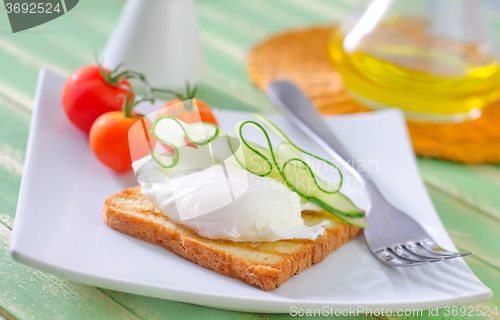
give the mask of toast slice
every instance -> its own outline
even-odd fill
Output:
[[[163,215],[156,206],[140,193],[140,185],[111,196],[105,201],[104,210],[104,221],[113,229],[123,233],[154,244],[158,244],[195,263],[223,275],[243,280],[266,291],[270,291],[277,288],[285,282],[292,276],[323,260],[330,253],[357,236],[363,230],[359,227],[344,223],[327,212],[303,211],[302,216],[307,225],[314,225],[326,219],[330,220],[330,225],[325,226],[325,234],[314,240],[281,240],[273,242],[235,242],[227,240],[215,240],[202,237],[195,232],[179,224],[173,222]]]

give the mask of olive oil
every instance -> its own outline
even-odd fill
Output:
[[[500,67],[492,56],[484,56],[479,48],[447,39],[425,39],[417,32],[401,33],[403,29],[379,28],[369,41],[360,42],[356,48],[350,52],[345,51],[344,37],[340,31],[334,31],[327,48],[333,65],[343,78],[347,89],[357,98],[368,106],[373,108],[386,107],[399,107],[410,115],[424,116],[444,116],[469,115],[472,111],[485,107],[500,98]]]

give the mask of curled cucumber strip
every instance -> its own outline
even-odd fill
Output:
[[[285,172],[288,165],[291,164],[298,169],[305,169],[313,180],[316,187],[323,192],[330,194],[337,193],[340,189],[342,183],[340,183],[339,187],[332,191],[326,190],[321,186],[315,174],[308,163],[302,159],[300,154],[288,159],[278,159],[270,140],[268,133],[262,125],[254,121],[246,121],[240,124],[238,132],[240,139],[245,146],[268,164],[270,168],[263,173],[260,174],[251,170],[247,166],[245,169],[260,176],[267,176],[271,174],[274,166],[284,181],[292,190],[296,191],[296,188],[287,176]],[[249,143],[243,136],[243,129],[246,125],[250,125],[259,129],[267,141],[268,149],[271,159],[265,156],[262,151],[262,147],[253,143]],[[339,173],[342,182],[342,175],[339,169],[332,163],[326,160],[306,152],[296,146],[280,131],[282,136],[295,150],[308,155],[325,162],[335,168]],[[270,123],[270,120],[265,119]]]
[[[186,138],[192,143],[197,146],[202,146],[207,145],[213,141],[219,136],[220,130],[216,125],[209,123],[204,123],[188,124],[172,116],[161,116],[156,119],[152,127],[151,132],[156,139],[166,145],[172,147],[174,154],[172,157],[163,155],[155,151],[151,150],[150,154],[155,161],[161,166],[166,169],[175,167],[178,163],[180,159],[178,146],[170,141],[165,140],[157,134],[157,127],[162,120],[168,119],[174,121],[181,130]],[[206,134],[210,137],[204,139],[198,140],[196,138],[204,135],[199,131],[200,126],[202,128],[208,128],[214,130],[212,135]],[[171,160],[168,165],[166,159]]]
[[[345,222],[362,227],[366,226],[363,212],[352,203],[346,196],[339,192],[343,181],[342,173],[336,165],[324,159],[307,152],[297,146],[273,123],[262,115],[253,114],[263,125],[257,122],[249,120],[236,125],[235,130],[239,139],[238,149],[231,141],[234,137],[226,133],[222,134],[218,127],[210,123],[187,124],[171,116],[164,116],[157,118],[152,127],[151,132],[157,140],[172,147],[174,156],[165,156],[157,152],[151,151],[152,158],[161,166],[166,169],[175,167],[180,161],[178,145],[183,142],[184,136],[192,143],[199,147],[211,144],[217,137],[226,135],[227,143],[237,165],[258,176],[272,178],[280,181],[303,198],[317,205]],[[332,188],[332,184],[326,182],[319,178],[313,167],[304,159],[303,154],[320,161],[333,168],[338,172],[340,180],[338,186]],[[267,148],[245,139],[243,132],[244,126],[250,126],[257,129],[265,138]],[[173,127],[166,127],[162,129],[165,137],[157,133],[158,126],[166,125],[165,118],[173,122],[168,125],[175,125],[182,130],[170,135],[165,132]],[[269,135],[266,128],[283,141],[276,149],[272,145]],[[313,184],[306,186],[301,185],[305,181]],[[163,119],[164,123],[159,124]]]
[[[351,200],[341,193],[339,191],[342,185],[343,177],[339,168],[332,163],[324,159],[307,152],[297,146],[273,123],[262,115],[253,114],[268,129],[283,141],[278,147],[276,151],[273,147],[266,129],[261,125],[254,121],[246,121],[236,126],[235,128],[244,147],[254,154],[257,160],[253,159],[246,159],[246,163],[251,163],[256,162],[261,159],[272,167],[262,172],[256,172],[246,167],[250,172],[262,176],[269,176],[282,181],[292,190],[305,199],[315,204],[334,215],[338,218],[348,223],[363,227],[367,226],[365,222],[365,216],[363,212],[353,204]],[[332,167],[338,172],[340,179],[339,187],[329,190],[324,186],[328,185],[322,180],[317,178],[313,168],[302,158],[304,154],[323,162]],[[243,128],[248,125],[258,129],[264,136],[268,146],[269,150],[261,146],[246,140],[243,135]],[[303,178],[310,178],[314,184],[313,189],[308,186],[301,186],[299,181],[308,180]]]
[[[286,163],[283,165],[283,169],[288,163],[298,162],[305,166],[310,173],[316,185],[322,192],[330,194],[338,192],[342,186],[343,178],[342,172],[337,166],[330,162],[322,158],[312,154],[300,148],[293,143],[275,124],[265,117],[259,114],[253,113],[253,117],[254,116],[263,123],[265,127],[269,129],[272,132],[285,143],[289,144],[284,146],[288,146],[293,147],[287,149],[295,149],[299,154],[296,154],[297,157],[288,159]],[[301,158],[300,153],[307,155],[318,160],[323,162],[329,166],[334,168],[338,173],[340,178],[340,182],[338,187],[334,191],[330,191],[326,190],[321,186],[319,185],[314,173],[310,166]]]

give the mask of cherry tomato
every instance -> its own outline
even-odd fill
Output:
[[[132,125],[138,121],[141,121],[142,116],[136,116],[126,117],[122,111],[115,111],[106,113],[98,117],[91,128],[89,138],[90,142],[90,146],[96,156],[102,163],[111,168],[118,171],[125,171],[130,170],[132,161],[129,146],[129,139],[139,139],[142,137],[129,137],[129,130]],[[151,129],[151,124],[144,118],[144,123],[146,126],[150,141],[153,147],[156,141],[153,136],[149,133]],[[141,158],[149,153],[147,147],[142,150]],[[139,130],[138,134],[144,134],[144,131]]]
[[[130,87],[129,82],[121,76],[115,76],[112,72],[97,65],[88,65],[80,68],[71,74],[64,85],[62,97],[62,101],[64,109],[70,121],[77,127],[84,132],[88,134],[93,123],[99,116],[107,112],[121,110],[124,101],[124,97],[127,93],[128,89],[119,86]]]
[[[158,111],[158,116],[164,116],[171,115],[178,119],[183,121],[187,123],[192,123],[199,122],[200,118],[202,122],[208,122],[216,125],[218,124],[216,119],[212,113],[209,106],[204,102],[198,99],[195,99],[198,110],[189,110],[189,107],[183,105],[179,99],[175,99],[168,102]],[[171,106],[175,104],[179,104],[174,107]]]
[[[180,99],[176,99],[168,102],[159,110],[157,115],[158,117],[163,116],[171,115],[178,119],[187,123],[193,123],[201,121],[202,122],[208,122],[217,125],[217,121],[211,111],[209,106],[204,102],[196,98],[196,106],[198,110],[189,110],[182,104]],[[173,149],[170,145],[162,144],[164,146],[168,153],[173,154]],[[194,148],[197,146],[192,143],[185,137],[185,141],[187,146]],[[179,104],[176,107],[170,107],[175,104]]]

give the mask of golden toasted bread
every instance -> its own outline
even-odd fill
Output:
[[[163,215],[158,208],[140,193],[140,185],[111,196],[106,201],[104,207],[104,220],[113,229],[148,242],[160,245],[197,264],[223,275],[240,279],[269,292],[277,288],[285,282],[292,276],[323,260],[330,253],[357,236],[363,230],[356,226],[344,223],[327,212],[303,211],[302,216],[307,226],[315,225],[326,219],[330,220],[330,225],[325,226],[325,234],[314,240],[283,240],[272,242],[235,242],[227,240],[214,240],[202,237],[195,232],[179,224],[173,222]]]

